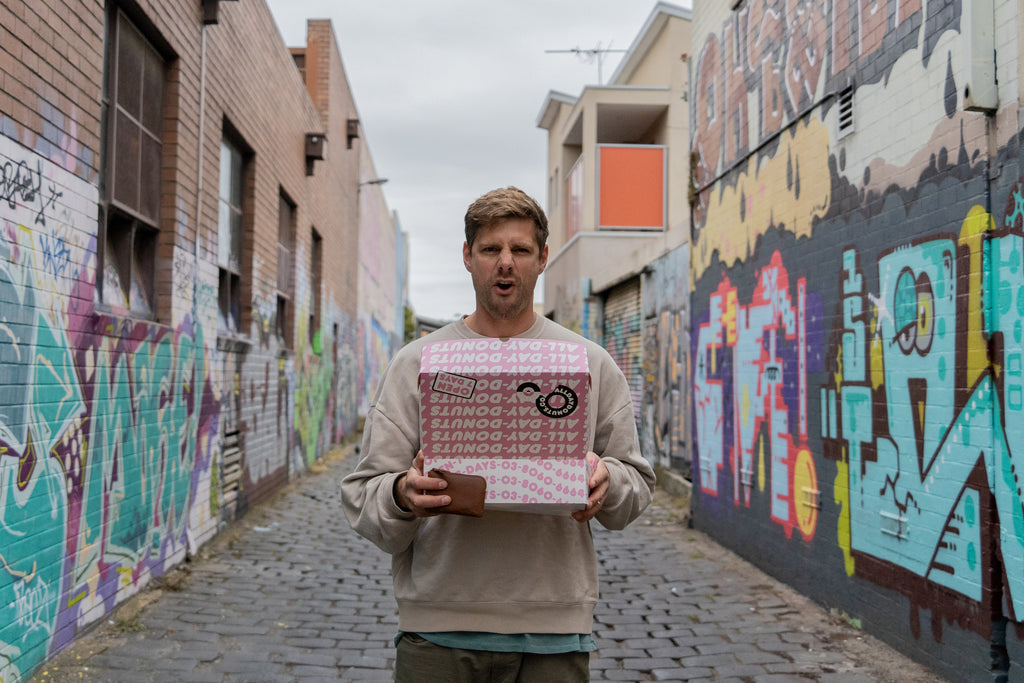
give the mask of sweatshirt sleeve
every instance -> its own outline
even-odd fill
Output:
[[[609,488],[600,512],[595,517],[604,527],[614,530],[622,529],[636,519],[650,504],[655,483],[654,471],[641,453],[627,382],[619,369],[609,357],[612,367],[603,366],[594,443],[594,452],[599,455],[609,472]]]
[[[395,501],[393,491],[395,480],[410,467],[418,449],[418,416],[416,412],[416,396],[399,374],[392,383],[388,378],[395,374],[386,371],[379,390],[380,395],[370,408],[364,426],[361,447],[361,458],[354,471],[341,481],[341,493],[344,512],[354,530],[386,552],[393,554],[403,551],[410,545],[422,521],[400,508]],[[394,420],[385,411],[396,412]],[[408,414],[410,397],[412,413]]]

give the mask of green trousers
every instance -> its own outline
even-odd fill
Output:
[[[395,683],[586,683],[590,680],[589,667],[589,653],[540,654],[479,651],[438,646],[414,634],[405,633],[398,642],[395,675]]]

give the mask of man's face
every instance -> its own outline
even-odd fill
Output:
[[[548,250],[546,244],[543,249],[538,247],[534,224],[528,219],[513,218],[501,220],[479,230],[471,250],[464,242],[464,265],[471,274],[476,295],[477,309],[495,320],[513,320],[532,310],[534,290],[538,276],[542,273],[546,265]]]

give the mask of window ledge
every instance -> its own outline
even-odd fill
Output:
[[[238,332],[232,331],[225,329],[218,329],[217,334],[217,347],[218,351],[234,352],[246,352],[252,345],[252,341],[249,337]]]
[[[140,323],[167,326],[150,316],[114,305],[102,302],[93,302],[93,313],[97,315],[104,315],[132,323]]]

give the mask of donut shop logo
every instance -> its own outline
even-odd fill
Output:
[[[534,400],[538,411],[543,415],[550,418],[563,418],[572,414],[578,406],[578,395],[570,388],[561,384],[557,385],[553,391],[547,394],[542,394],[539,386],[533,382],[524,382],[518,386],[517,392],[523,400]]]

